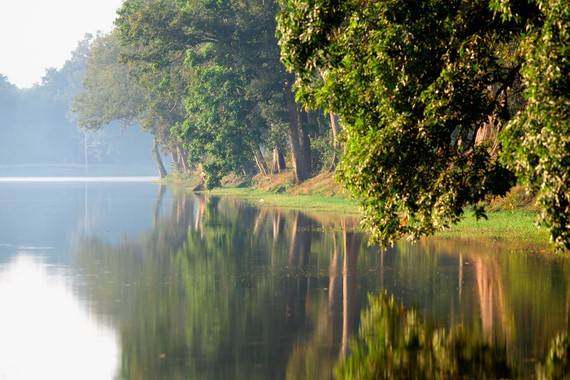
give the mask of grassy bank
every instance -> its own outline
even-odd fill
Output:
[[[443,238],[457,238],[473,240],[485,239],[489,240],[514,241],[524,243],[528,243],[549,244],[549,234],[547,228],[537,228],[535,224],[536,218],[536,213],[531,211],[523,210],[501,210],[497,211],[492,211],[487,213],[488,220],[477,220],[474,216],[469,213],[464,219],[450,229],[439,233],[435,236]]]
[[[345,198],[322,195],[299,194],[281,193],[268,192],[250,188],[219,188],[208,192],[213,195],[226,196],[232,196],[241,198],[257,205],[265,205],[304,211],[319,212],[331,212],[347,214],[358,214],[358,202]]]
[[[309,212],[323,212],[357,216],[359,212],[358,202],[350,199],[335,182],[332,174],[324,174],[313,178],[300,185],[294,185],[290,174],[286,173],[278,176],[254,178],[250,183],[230,183],[224,187],[211,190],[209,194],[220,196],[237,197],[258,206],[264,207],[268,206],[299,210]],[[462,221],[448,230],[438,233],[435,237],[445,239],[458,239],[512,242],[545,245],[549,245],[549,235],[547,229],[535,227],[536,213],[529,205],[528,200],[519,201],[521,190],[516,190],[503,199],[495,200],[489,205],[488,219],[478,220],[468,211]],[[196,180],[180,178],[171,178],[167,183],[173,186],[191,191],[197,184]]]
[[[520,210],[505,210],[491,211],[487,213],[488,219],[477,220],[471,212],[467,212],[465,218],[458,224],[445,231],[437,233],[436,237],[446,239],[485,240],[523,243],[545,245],[549,245],[549,235],[547,229],[535,227],[536,213],[532,211],[522,209]],[[238,197],[259,206],[270,206],[300,210],[308,212],[330,212],[354,215],[359,214],[357,202],[346,198],[312,195],[293,195],[289,194],[265,192],[249,188],[223,188],[210,191],[213,195]]]

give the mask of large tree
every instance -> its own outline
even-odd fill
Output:
[[[286,73],[280,61],[275,35],[275,21],[276,5],[274,1],[252,1],[238,0],[218,1],[128,0],[122,5],[116,25],[122,41],[133,53],[125,57],[128,62],[144,65],[149,70],[160,71],[183,62],[184,72],[190,75],[201,72],[201,67],[221,67],[228,71],[239,73],[242,91],[239,92],[240,99],[249,120],[257,120],[249,126],[257,130],[260,144],[282,147],[284,143],[275,141],[282,134],[285,124],[288,128],[293,166],[298,182],[307,178],[311,175],[310,154],[310,140],[307,127],[303,121],[303,113],[295,103],[291,91],[293,76]],[[187,124],[195,118],[189,111],[214,112],[213,104],[204,103],[201,107],[185,107],[184,122],[187,130],[196,128]],[[178,99],[182,99],[196,92],[191,87],[198,82],[189,78],[184,87],[186,94]],[[264,160],[259,153],[259,149],[243,147],[250,151],[250,160],[260,163]],[[225,128],[238,122],[217,125],[218,128]],[[179,106],[193,101],[178,102]],[[266,171],[261,164],[260,171]]]
[[[85,72],[82,91],[75,97],[72,108],[77,116],[79,126],[88,130],[98,130],[107,126],[113,122],[118,122],[125,126],[134,125],[140,125],[155,136],[155,142],[153,148],[153,155],[157,165],[160,176],[165,177],[167,173],[159,151],[159,143],[165,145],[170,141],[168,131],[164,131],[162,120],[154,110],[150,92],[143,86],[131,67],[120,61],[122,50],[115,32],[110,34],[98,36],[90,47]]]
[[[504,194],[514,183],[514,174],[527,181],[538,194],[538,201],[543,207],[542,220],[551,230],[553,240],[560,246],[570,247],[569,211],[569,65],[568,60],[570,4],[563,0],[551,0],[524,2],[473,0],[403,2],[398,0],[364,2],[357,0],[282,0],[278,26],[282,57],[286,67],[297,75],[297,98],[310,107],[323,108],[339,115],[345,128],[345,150],[339,176],[346,186],[363,202],[366,224],[371,228],[373,241],[386,244],[406,235],[413,239],[436,231],[458,221],[467,205],[476,205],[488,196]],[[506,128],[502,146],[494,136]],[[479,217],[484,210],[476,208]]]

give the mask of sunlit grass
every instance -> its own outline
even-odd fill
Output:
[[[283,193],[264,192],[249,188],[219,188],[208,192],[213,195],[234,196],[239,197],[259,206],[267,205],[304,211],[319,212],[333,212],[347,214],[358,214],[358,202],[345,198],[315,195],[294,195]]]
[[[466,217],[460,221],[457,225],[451,227],[449,230],[438,233],[437,236],[447,238],[478,239],[527,242],[532,243],[547,244],[549,241],[549,234],[547,228],[538,228],[535,223],[536,219],[536,213],[525,210],[509,210],[487,212],[488,219],[482,219],[478,220],[470,213],[466,213]]]
[[[488,219],[477,220],[471,212],[466,212],[466,216],[457,224],[453,226],[448,230],[437,233],[435,237],[444,238],[530,243],[544,245],[549,244],[549,234],[547,228],[539,228],[535,225],[536,213],[528,210],[502,210],[487,212]],[[315,195],[294,195],[283,193],[264,192],[249,188],[218,188],[209,193],[213,195],[238,197],[259,206],[273,206],[283,208],[314,212],[330,212],[357,215],[359,211],[357,202],[346,198]]]

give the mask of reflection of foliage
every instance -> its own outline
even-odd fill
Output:
[[[395,294],[404,305],[413,305],[425,320],[443,322],[447,325],[458,324],[489,339],[498,339],[507,343],[509,352],[517,366],[517,372],[532,370],[525,362],[530,358],[543,357],[547,351],[549,342],[559,331],[567,326],[567,306],[570,302],[570,260],[561,256],[547,256],[527,253],[535,248],[531,246],[470,241],[458,241],[450,239],[430,239],[411,245],[402,242],[391,255],[386,255],[386,265],[394,269],[384,275],[388,292]],[[402,294],[399,289],[410,289]]]
[[[407,311],[391,297],[384,294],[378,297],[369,297],[370,307],[363,313],[359,342],[354,341],[352,347],[352,355],[337,368],[338,378],[349,379],[396,379],[400,378],[413,379],[467,378],[502,378],[509,377],[512,371],[508,363],[505,349],[501,347],[492,347],[470,336],[462,329],[458,328],[450,330],[442,329],[433,330],[421,322],[414,311]]]
[[[361,349],[353,345],[353,356],[339,368],[340,378],[395,377],[445,378],[533,374],[534,368],[527,358],[543,358],[552,337],[566,325],[570,264],[559,257],[509,254],[495,244],[492,248],[472,242],[424,241],[412,246],[402,244],[381,255],[363,255],[365,242],[355,234],[337,232],[338,217],[329,215],[309,217],[303,213],[252,207],[236,199],[179,195],[174,196],[171,212],[155,211],[155,228],[115,244],[94,240],[82,241],[75,259],[85,277],[89,301],[97,314],[107,316],[121,337],[121,378],[152,379],[223,378],[241,379],[274,378],[301,379],[331,379],[333,365],[344,352],[346,339],[356,327],[361,303],[365,304],[365,291],[383,287],[405,305],[415,305],[417,312],[408,311],[387,296],[372,299],[370,309],[362,317]],[[564,369],[560,348],[554,349],[540,372],[544,378],[553,378]],[[424,320],[438,325],[463,326],[449,330],[430,328]],[[506,350],[482,342],[505,341]],[[344,252],[353,252],[346,261]],[[565,347],[561,343],[550,347]]]
[[[570,334],[565,334],[567,335],[559,334],[551,343],[550,349],[545,361],[544,365],[537,366],[537,378],[542,379],[566,379],[570,378]]]
[[[186,379],[190,378],[251,379],[278,378],[288,371],[298,373],[323,374],[321,378],[330,378],[334,362],[338,355],[334,342],[321,322],[328,318],[326,293],[313,291],[315,287],[324,285],[330,260],[331,240],[313,231],[316,222],[301,213],[293,212],[289,214],[256,209],[230,199],[181,197],[174,198],[172,213],[159,216],[153,229],[135,239],[127,239],[116,246],[95,240],[83,240],[77,255],[78,264],[86,275],[87,290],[94,309],[99,315],[108,315],[121,336],[121,379]],[[301,350],[307,345],[302,339],[315,329],[314,354],[307,357]],[[291,346],[302,354],[292,359]],[[371,266],[364,258],[363,266]]]

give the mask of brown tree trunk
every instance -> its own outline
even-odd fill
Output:
[[[159,149],[158,143],[156,138],[155,137],[152,152],[159,172],[160,178],[165,178],[168,174],[167,170],[165,168]]]
[[[340,124],[338,118],[339,117],[332,112],[329,112],[330,125],[331,127],[333,138],[333,147],[337,148],[339,147],[338,136],[340,132]],[[322,79],[325,80],[325,73],[321,70],[319,70],[319,73]]]
[[[284,155],[282,151],[279,148],[278,153],[278,160],[279,170],[282,172],[286,170],[287,169],[286,160]]]
[[[257,144],[253,149],[254,157],[259,170],[261,174],[265,175],[269,175],[269,170],[266,163],[264,158],[263,157],[261,150]]]
[[[289,85],[286,91],[286,95],[290,119],[289,128],[289,135],[292,159],[293,168],[295,175],[296,182],[300,183],[309,178],[310,174],[309,165],[306,161],[303,152],[303,147],[301,144],[301,129],[299,115],[292,90]]]
[[[183,172],[185,173],[189,173],[191,171],[190,170],[187,159],[187,154],[184,148],[177,146],[176,150],[177,150],[179,162]]]
[[[273,174],[279,173],[285,170],[286,168],[285,158],[279,147],[276,146],[273,151],[272,170]]]
[[[280,172],[279,168],[278,151],[278,147],[274,147],[273,153],[272,164],[271,170],[273,174],[276,174]]]
[[[339,145],[338,136],[340,132],[340,127],[339,123],[338,118],[333,112],[329,112],[330,125],[331,127],[333,138],[333,147],[337,148]]]
[[[180,163],[180,158],[178,153],[176,150],[171,152],[171,157],[175,166],[177,172],[179,173],[183,173],[183,168]]]
[[[311,147],[311,141],[310,137],[305,128],[301,124],[301,132],[300,136],[301,138],[300,142],[303,160],[307,166],[308,176],[310,176],[312,166]]]

